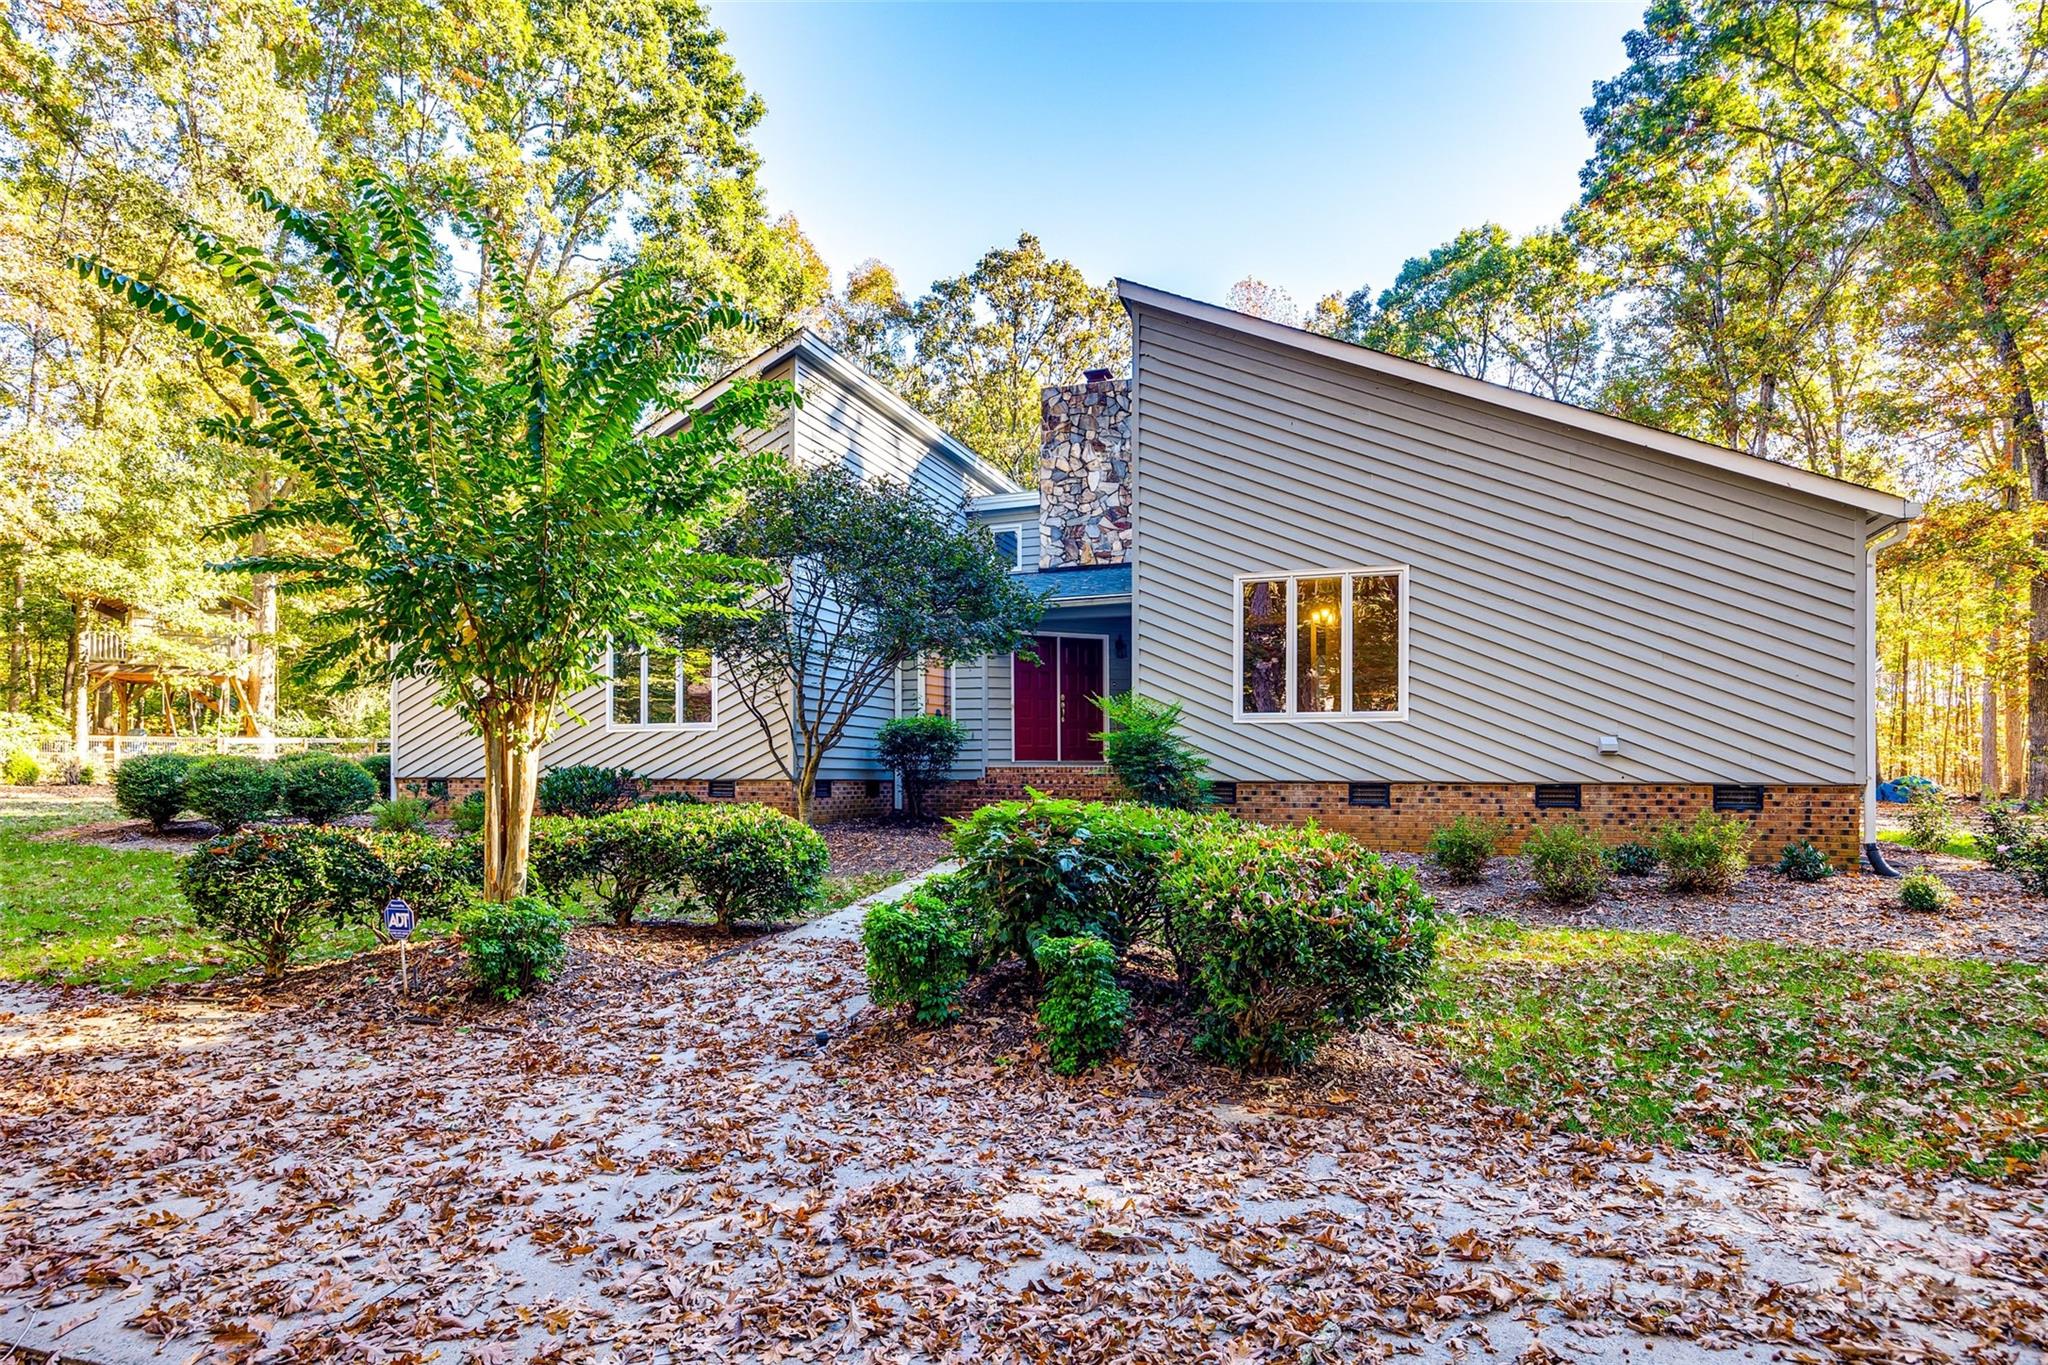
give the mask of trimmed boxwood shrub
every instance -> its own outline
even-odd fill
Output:
[[[1302,1063],[1340,1026],[1393,1007],[1419,983],[1433,959],[1438,926],[1435,904],[1408,870],[1383,863],[1375,854],[1344,836],[1314,828],[1275,829],[1220,823],[1191,832],[1161,879],[1162,898],[1190,953],[1202,1024],[1195,1046],[1217,1060],[1246,1070],[1263,1071]]]
[[[570,765],[549,770],[538,781],[536,801],[538,810],[542,815],[593,817],[621,810],[635,803],[643,794],[646,784],[625,767],[609,768],[591,765]]]
[[[388,872],[391,892],[401,897],[422,918],[452,919],[480,892],[483,879],[482,842],[474,837],[446,842],[421,833],[372,831],[351,834],[378,855]]]
[[[1666,825],[1655,838],[1655,850],[1665,868],[1667,888],[1682,893],[1723,893],[1733,887],[1746,871],[1753,834],[1749,823],[1736,815],[1708,810],[1700,812],[1689,824],[1676,822]]]
[[[1074,936],[1041,939],[1037,957],[1045,974],[1046,990],[1037,1013],[1053,1070],[1070,1076],[1095,1065],[1114,1053],[1124,1038],[1130,1011],[1130,994],[1116,983],[1117,950],[1101,938]]]
[[[788,918],[803,914],[819,902],[830,855],[822,836],[804,824],[770,808],[757,805],[706,805],[698,807],[650,808],[650,816],[678,819],[684,834],[680,855],[691,891],[722,930],[741,914],[767,919]]]
[[[1207,820],[1222,820],[1156,807],[1054,799],[1034,793],[1031,799],[984,806],[956,824],[953,845],[963,862],[962,883],[987,914],[986,948],[990,964],[1018,955],[1037,968],[1035,944],[1044,937],[1102,937],[1120,950],[1139,934],[1156,926],[1178,957],[1173,929],[1159,915],[1159,876],[1178,839]]]
[[[924,819],[924,799],[929,789],[944,779],[969,734],[964,727],[944,715],[918,715],[893,718],[881,725],[877,738],[877,757],[903,780],[906,818],[920,821]]]
[[[1954,900],[1954,893],[1938,876],[1922,872],[1909,875],[1901,881],[1898,894],[1899,903],[1907,910],[1924,913],[1933,913],[1944,909]]]
[[[593,819],[546,816],[535,822],[530,853],[533,875],[557,899],[579,886],[587,886],[618,924],[624,927],[652,894],[682,889],[694,866],[695,822],[711,814],[709,809],[670,805],[641,805]]]
[[[135,818],[148,820],[159,833],[187,806],[185,782],[194,758],[181,754],[142,755],[126,760],[113,773],[113,791],[115,803],[123,812]]]
[[[391,876],[375,853],[343,833],[303,827],[249,829],[212,838],[199,845],[180,868],[180,886],[199,923],[254,960],[267,981],[277,980],[313,925],[323,917],[341,925],[360,914],[374,914]]]
[[[0,765],[0,775],[9,785],[32,786],[39,782],[43,775],[43,765],[35,754],[27,750],[18,749],[8,753]]]
[[[337,818],[366,811],[379,794],[369,773],[359,763],[330,754],[310,753],[279,764],[281,795],[286,811],[317,824],[326,824]]]
[[[184,788],[185,805],[203,815],[223,833],[233,833],[246,823],[262,818],[276,808],[279,792],[279,774],[271,764],[234,754],[201,758],[192,763],[186,774]]]
[[[1608,885],[1609,873],[1604,844],[1597,836],[1576,820],[1565,820],[1539,828],[1526,839],[1521,850],[1538,885],[1542,897],[1555,904],[1574,905],[1585,904],[1596,898]]]
[[[876,903],[863,916],[862,936],[870,998],[881,1007],[908,1006],[918,1023],[939,1024],[953,1018],[977,956],[971,918],[961,905],[961,888],[955,878],[934,878],[901,899]]]
[[[1834,875],[1836,870],[1823,853],[1807,839],[1788,844],[1782,851],[1777,870],[1789,880],[1808,883],[1824,880]]]
[[[1431,833],[1427,846],[1427,858],[1456,883],[1471,883],[1482,879],[1488,865],[1497,853],[1504,831],[1500,823],[1461,813]]]
[[[381,799],[390,794],[391,758],[389,754],[374,754],[358,760],[359,764],[371,777],[376,788],[376,798]]]
[[[514,1001],[554,978],[566,957],[567,920],[543,895],[525,895],[507,903],[476,903],[459,916],[455,924],[466,952],[470,973],[481,993],[500,1002]]]

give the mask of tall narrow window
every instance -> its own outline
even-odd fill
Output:
[[[637,725],[643,723],[642,706],[642,683],[644,656],[641,650],[627,645],[614,650],[611,714],[614,724]]]
[[[1288,710],[1287,661],[1287,581],[1244,581],[1241,600],[1243,649],[1241,684],[1241,707],[1248,714],[1280,714]]]
[[[1242,718],[1400,719],[1405,713],[1406,569],[1393,567],[1240,578],[1238,582],[1238,714]]]
[[[608,712],[612,726],[680,728],[696,726],[709,727],[715,720],[712,658],[707,650],[642,649],[624,645],[613,648]]]

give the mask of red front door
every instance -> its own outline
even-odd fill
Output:
[[[1040,636],[1035,639],[1034,647],[1038,657],[1035,663],[1021,655],[1013,655],[1013,704],[1015,760],[1022,762],[1049,762],[1058,760],[1059,731],[1058,642],[1054,637]]]
[[[1105,728],[1101,709],[1094,699],[1102,695],[1105,685],[1104,643],[1098,638],[1035,636],[1036,663],[1013,655],[1014,759],[1020,762],[1099,762],[1103,756],[1101,742],[1093,737]]]
[[[1100,762],[1103,752],[1101,742],[1094,737],[1105,728],[1101,710],[1094,700],[1104,693],[1104,648],[1101,639],[1063,638],[1059,641],[1060,657],[1060,734],[1061,760],[1068,762]]]

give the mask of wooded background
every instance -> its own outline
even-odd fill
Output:
[[[267,721],[282,732],[377,733],[384,700],[299,683],[274,665],[319,640],[323,602],[279,602],[267,582],[223,580],[204,566],[235,551],[205,538],[219,517],[273,498],[291,474],[207,439],[202,420],[235,410],[234,389],[200,355],[89,290],[64,263],[85,252],[229,306],[177,233],[186,220],[272,248],[271,225],[245,202],[258,185],[315,206],[359,172],[382,171],[430,203],[468,194],[519,243],[515,259],[490,260],[451,241],[447,269],[470,289],[491,271],[520,270],[570,325],[594,287],[641,260],[747,303],[771,333],[808,320],[972,447],[1022,473],[1034,455],[1039,386],[1127,363],[1128,342],[1112,294],[1027,232],[917,293],[877,259],[833,277],[792,216],[767,213],[750,138],[764,113],[701,7],[683,0],[445,4],[424,0],[196,0],[192,3],[12,0],[0,38],[0,569],[7,577],[5,707],[20,730],[63,716],[85,601],[138,601],[196,629],[224,591],[255,603]],[[2048,16],[2042,5],[1666,2],[1653,4],[1584,112],[1595,150],[1554,226],[1522,237],[1483,223],[1413,257],[1384,288],[1343,281],[1304,307],[1251,274],[1227,301],[1246,311],[1772,458],[1926,498],[1929,515],[1880,560],[1881,771],[1925,773],[1949,788],[2048,791],[2047,459],[2040,415],[2048,277]]]

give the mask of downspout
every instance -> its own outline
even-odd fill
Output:
[[[1876,685],[1878,665],[1875,612],[1876,590],[1876,557],[1882,549],[1898,541],[1909,529],[1911,523],[1902,519],[1866,541],[1866,557],[1861,607],[1869,672],[1864,700],[1866,724],[1865,728],[1866,772],[1864,787],[1862,825],[1864,857],[1873,873],[1884,878],[1897,878],[1902,874],[1888,863],[1879,839],[1876,791],[1878,776],[1877,704]]]

